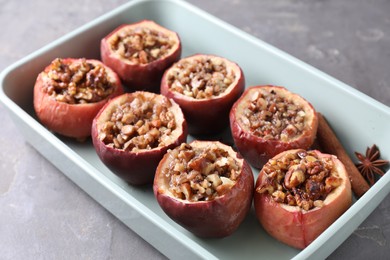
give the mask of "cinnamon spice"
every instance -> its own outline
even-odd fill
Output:
[[[362,196],[370,187],[369,185],[356,167],[354,163],[349,156],[333,131],[322,114],[318,113],[319,124],[317,134],[317,140],[320,147],[322,151],[337,156],[339,160],[343,163],[349,175],[350,180],[352,185],[352,189],[354,193],[358,198]]]

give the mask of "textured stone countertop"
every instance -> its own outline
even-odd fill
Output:
[[[31,147],[21,135],[2,105],[0,106],[0,259],[164,259],[162,255],[98,204]],[[190,0],[193,4],[310,64],[361,91],[390,107],[390,2],[386,0],[235,0],[212,1],[204,0]],[[59,37],[127,1],[123,0],[100,1],[18,0],[12,1],[0,0],[0,70]],[[390,251],[390,199],[389,195],[373,212],[328,259],[387,259]]]

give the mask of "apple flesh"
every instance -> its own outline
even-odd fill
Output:
[[[91,135],[91,127],[93,119],[99,111],[106,103],[110,99],[123,93],[124,92],[118,75],[112,70],[99,61],[90,59],[85,61],[87,62],[104,67],[108,77],[114,89],[111,95],[98,102],[81,104],[71,104],[58,101],[45,90],[50,83],[50,79],[48,79],[47,73],[52,69],[51,65],[47,66],[43,72],[38,75],[34,88],[34,96],[33,100],[35,112],[41,123],[51,130],[62,135],[82,140]],[[70,64],[82,61],[80,59],[66,58],[61,60],[65,64]]]
[[[211,200],[193,201],[175,196],[170,190],[170,181],[165,172],[174,159],[169,151],[161,161],[156,171],[153,188],[156,199],[163,210],[167,215],[177,223],[199,237],[225,237],[231,235],[240,225],[250,210],[253,195],[254,179],[250,166],[230,147],[219,142],[203,141],[194,141],[188,145],[194,147],[203,149],[211,144],[215,144],[220,148],[224,149],[240,166],[240,171],[235,183],[232,187],[222,195],[219,195]]]
[[[182,50],[180,38],[179,38],[178,34],[161,26],[150,20],[143,20],[136,23],[121,25],[101,40],[101,58],[103,62],[117,72],[123,83],[130,91],[143,90],[158,93],[161,79],[164,71],[176,61],[180,59]],[[141,28],[145,28],[164,35],[172,42],[172,46],[168,50],[166,54],[156,59],[146,63],[135,62],[123,56],[113,49],[112,43],[119,35],[128,33]]]
[[[168,99],[164,96],[148,92],[137,91],[137,92],[124,94],[112,100],[105,105],[95,118],[92,125],[92,138],[93,144],[98,155],[102,162],[117,175],[132,185],[140,185],[151,184],[158,164],[168,149],[172,149],[182,143],[186,141],[187,135],[187,125],[180,107],[173,100],[169,100],[172,106],[168,109],[174,114],[176,128],[171,133],[169,137],[169,141],[165,141],[164,145],[155,147],[151,149],[142,149],[127,151],[123,149],[119,149],[111,145],[105,143],[100,137],[102,133],[105,122],[109,121],[116,108],[124,104],[129,103],[138,96],[142,96],[149,100],[153,100],[153,102],[160,103],[168,102]]]
[[[284,203],[277,203],[268,192],[262,193],[255,191],[254,198],[254,205],[257,218],[263,227],[271,236],[284,243],[295,248],[302,249],[306,247],[311,243],[326,229],[352,205],[352,199],[351,184],[344,166],[335,156],[315,151],[319,158],[331,158],[334,164],[334,168],[341,180],[341,184],[329,193],[323,202],[322,206],[313,208],[309,210],[305,210],[298,206],[291,206]],[[256,189],[267,183],[266,173],[263,169],[260,173],[256,182]],[[296,150],[282,152],[273,159],[281,158],[287,154],[296,152]]]
[[[161,94],[173,99],[180,105],[184,113],[189,126],[189,133],[195,135],[206,135],[219,133],[229,126],[229,112],[233,104],[240,96],[243,92],[245,87],[245,80],[244,75],[240,67],[235,63],[224,58],[212,55],[197,54],[184,58],[172,66],[165,72],[161,81]],[[197,99],[172,90],[169,81],[173,74],[177,69],[177,65],[181,62],[187,62],[200,61],[202,60],[210,60],[213,62],[224,63],[228,72],[233,72],[235,76],[234,80],[230,84],[228,88],[224,92],[217,96],[206,98]],[[193,72],[195,78],[196,76],[197,72]]]
[[[240,98],[235,102],[230,112],[230,126],[234,142],[240,152],[247,161],[253,166],[260,169],[269,159],[283,151],[300,148],[307,149],[313,144],[316,136],[318,125],[318,117],[316,111],[310,103],[297,94],[292,93],[283,87],[266,85],[264,86],[255,86],[247,88]],[[257,135],[251,130],[249,126],[252,122],[245,116],[245,111],[249,103],[255,100],[259,93],[269,93],[272,91],[277,95],[293,102],[295,104],[301,106],[305,114],[305,128],[300,134],[285,140],[278,138],[267,139],[262,136]],[[274,124],[271,120],[269,123]]]

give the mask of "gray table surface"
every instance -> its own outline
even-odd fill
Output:
[[[0,259],[165,259],[162,255],[98,204],[27,144],[5,111],[4,106],[0,106]],[[260,0],[225,0],[221,1],[189,0],[193,4],[316,67],[387,105],[390,106],[390,2],[386,0]],[[127,1],[123,0],[100,1],[92,0],[79,1],[19,0],[0,0],[0,70],[28,54],[89,21]],[[390,251],[390,195],[378,207],[328,259],[388,259]]]

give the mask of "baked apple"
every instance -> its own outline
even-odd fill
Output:
[[[143,90],[157,93],[159,89],[161,78],[165,70],[175,62],[180,59],[182,46],[178,34],[163,27],[150,20],[144,20],[136,23],[121,25],[101,40],[101,57],[103,62],[117,72],[123,82],[131,91],[138,90]]]
[[[216,141],[200,141],[196,140],[188,144],[184,143],[167,153],[160,162],[156,171],[153,188],[155,196],[159,204],[166,214],[176,222],[194,234],[201,237],[224,237],[233,233],[244,219],[251,206],[254,187],[254,178],[249,164],[236,153],[231,147]]]
[[[116,73],[99,61],[90,59],[58,58],[51,62],[38,76],[34,88],[34,96],[33,101],[36,114],[41,123],[51,130],[62,135],[83,140],[91,134],[91,127],[93,119],[99,111],[109,99],[114,97],[123,93],[123,89],[119,78]]]
[[[116,174],[129,183],[135,185],[152,184],[155,172],[159,162],[168,149],[172,149],[177,146],[186,141],[187,133],[187,125],[180,107],[172,100],[158,94],[147,92],[138,91],[136,92],[124,94],[113,99],[105,105],[95,118],[92,127],[92,138],[95,149],[100,159]]]
[[[165,72],[161,84],[161,94],[174,99],[182,108],[189,126],[189,133],[197,135],[210,134],[214,134],[220,132],[229,125],[229,112],[233,104],[240,96],[244,90],[245,86],[244,74],[238,65],[224,58],[212,55],[197,54],[183,59],[176,63]]]
[[[316,150],[308,151],[300,149],[295,149],[283,152],[270,159],[261,170],[257,180],[254,198],[254,205],[257,217],[264,228],[270,235],[282,242],[296,248],[303,249],[313,241],[342,214],[352,205],[352,198],[351,184],[344,166],[335,156],[322,153]]]
[[[289,91],[285,87],[267,85],[265,86],[256,86],[248,88],[233,106],[230,112],[230,123],[233,139],[238,149],[245,159],[256,168],[260,168],[271,158],[277,154],[285,150],[302,148],[307,150],[313,143],[316,136],[318,125],[318,119],[316,111],[310,103],[300,96]]]

